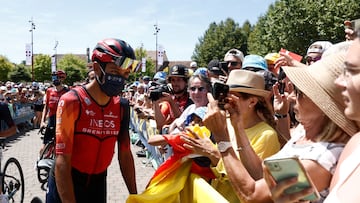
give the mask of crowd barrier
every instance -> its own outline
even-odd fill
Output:
[[[31,120],[34,116],[34,111],[32,107],[32,103],[15,103],[13,104],[9,104],[9,107],[10,113],[14,121],[15,125],[27,124],[31,125]],[[1,128],[0,130],[4,130],[8,128],[7,124],[3,121],[1,121],[1,125],[0,123]]]
[[[34,116],[34,112],[33,105],[32,103],[14,103],[12,108],[13,112],[12,113],[13,119],[16,125],[18,125],[22,123],[30,122],[31,124],[31,120]]]
[[[159,151],[157,147],[148,144],[148,139],[152,136],[159,133],[155,125],[151,124],[156,122],[154,121],[156,120],[148,119],[144,119],[138,118],[137,114],[134,109],[134,108],[130,107],[130,127],[133,132],[134,137],[134,133],[145,147],[146,149],[146,157],[148,160],[148,164],[151,164],[156,170],[160,164],[163,163],[164,159],[162,155]]]

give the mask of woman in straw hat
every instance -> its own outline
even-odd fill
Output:
[[[270,96],[270,91],[265,90],[265,85],[264,78],[252,71],[240,70],[234,70],[230,72],[227,84],[230,90],[228,99],[232,106],[227,108],[230,117],[214,125],[223,127],[226,126],[230,135],[228,142],[224,142],[218,143],[219,149],[211,145],[205,145],[204,139],[194,139],[187,137],[182,138],[188,144],[184,146],[198,154],[210,157],[214,157],[214,155],[218,155],[218,160],[213,163],[214,168],[212,168],[217,178],[212,181],[212,186],[226,198],[230,202],[240,202],[227,178],[223,160],[219,161],[220,153],[228,148],[232,148],[238,151],[237,156],[241,156],[242,161],[252,177],[259,180],[262,176],[261,160],[272,155],[279,151],[280,145],[275,127],[275,123],[271,105],[267,104],[266,99]]]
[[[298,119],[304,128],[300,133],[293,135],[288,142],[274,157],[279,157],[298,156],[305,169],[309,174],[322,197],[327,195],[329,184],[331,178],[339,156],[342,151],[345,144],[352,134],[356,132],[357,128],[351,121],[346,118],[343,112],[344,108],[344,104],[342,100],[341,93],[336,87],[333,82],[340,73],[339,67],[344,63],[344,56],[340,54],[336,54],[325,58],[314,64],[306,68],[284,67],[284,70],[292,83],[296,86],[296,103],[294,107]],[[238,159],[233,148],[230,148],[221,153],[228,176],[239,198],[245,202],[271,202],[270,190],[264,179],[254,180],[244,166],[243,160]],[[217,123],[223,123],[225,119],[225,113],[218,108],[214,100],[210,98],[209,103],[208,112],[204,120],[205,125],[211,130],[217,142],[229,140],[228,129]],[[243,145],[239,145],[239,137],[237,137],[238,147],[243,148],[243,151],[252,151],[251,148],[244,149]],[[228,104],[224,107],[230,108],[231,104]]]
[[[360,140],[360,134],[359,132],[353,135],[345,147],[339,159],[339,161],[330,185],[330,192],[324,202],[329,203],[335,202],[338,203],[360,202],[360,195],[358,191],[358,184],[360,180],[360,150],[359,146]],[[357,108],[360,101],[360,68],[360,29],[357,33],[357,37],[351,45],[345,57],[345,67],[343,73],[339,75],[335,82],[342,91],[343,98],[345,102],[345,107],[344,111],[346,116],[350,119],[356,121],[358,127],[360,127],[360,113]],[[303,190],[290,196],[283,193],[284,190],[294,184],[296,180],[288,179],[276,185],[270,185],[274,201],[279,202],[296,202],[313,191],[311,190]]]

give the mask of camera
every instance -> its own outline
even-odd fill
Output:
[[[149,98],[153,101],[155,101],[161,98],[163,92],[168,93],[172,93],[172,89],[166,84],[160,84],[152,83],[150,88],[149,89]]]
[[[212,96],[213,94],[214,99],[218,101],[218,104],[219,108],[224,109],[224,106],[227,101],[226,100],[227,95],[229,91],[229,86],[223,83],[219,82],[215,82],[213,85],[212,92]]]
[[[227,75],[224,73],[228,73],[228,62],[224,62],[226,61],[222,62],[219,62],[219,66],[220,70],[222,70],[223,73],[220,75]]]

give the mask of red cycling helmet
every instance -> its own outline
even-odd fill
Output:
[[[65,71],[61,70],[58,70],[56,73],[56,74],[58,77],[66,79],[66,75],[67,76]]]
[[[92,61],[97,61],[107,63],[116,61],[118,58],[125,57],[135,60],[135,56],[134,51],[129,44],[124,41],[119,39],[109,38],[110,39],[105,39],[99,42],[98,42],[93,51],[92,57]]]

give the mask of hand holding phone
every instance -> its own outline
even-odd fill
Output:
[[[223,83],[219,82],[215,82],[213,85],[212,94],[214,98],[214,99],[218,101],[219,108],[224,109],[224,106],[226,102],[226,98],[229,91],[229,86]]]
[[[271,158],[271,157],[264,160],[264,164],[265,164],[274,180],[278,183],[278,182],[294,177],[298,177],[297,183],[284,190],[285,194],[292,194],[311,187],[314,189],[314,192],[302,199],[305,200],[315,201],[321,198],[319,194],[300,161],[297,157],[279,158]]]

